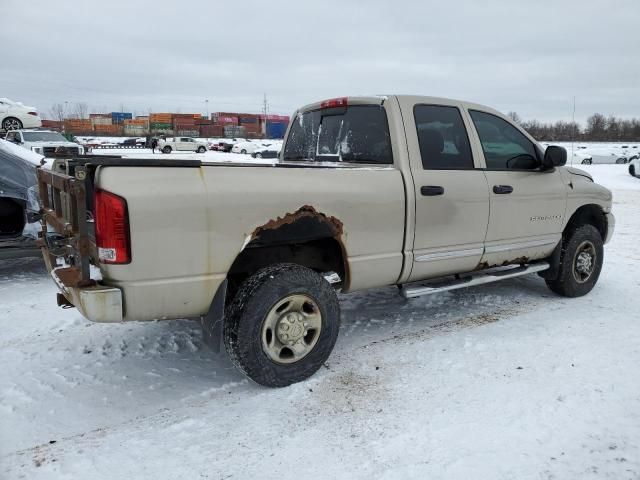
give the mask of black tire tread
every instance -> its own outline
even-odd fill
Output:
[[[340,320],[338,299],[334,290],[321,276],[312,270],[296,264],[283,263],[265,267],[249,277],[242,283],[225,311],[223,335],[225,347],[233,364],[246,376],[258,384],[273,387],[282,387],[306,379],[314,373],[329,356],[337,338]],[[325,345],[321,345],[321,339],[309,355],[295,364],[296,368],[289,367],[293,372],[284,376],[275,374],[271,369],[261,368],[258,362],[247,353],[243,347],[239,334],[241,322],[250,320],[246,316],[251,315],[260,299],[261,291],[270,283],[283,281],[291,284],[293,292],[297,284],[311,283],[321,298],[317,298],[321,309],[325,307],[337,314],[335,319],[327,318],[321,336],[328,328],[329,338]],[[321,360],[309,363],[311,355],[318,356]],[[268,311],[259,312],[263,317]],[[260,342],[260,337],[251,340]],[[313,355],[319,349],[319,354]]]
[[[563,243],[560,258],[558,274],[556,278],[550,279],[546,279],[546,284],[553,292],[566,297],[577,297],[582,296],[590,292],[596,284],[600,274],[603,262],[603,241],[600,233],[596,227],[590,224],[586,224],[578,227],[563,236]],[[573,258],[575,250],[583,240],[591,240],[596,248],[597,257],[596,264],[596,270],[588,281],[582,284],[576,282],[573,276]]]

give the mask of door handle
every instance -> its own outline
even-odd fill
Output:
[[[493,188],[493,192],[496,194],[509,194],[513,192],[513,187],[509,185],[494,185]]]
[[[434,196],[443,195],[444,193],[444,188],[441,186],[422,186],[421,189],[421,194],[424,196]]]

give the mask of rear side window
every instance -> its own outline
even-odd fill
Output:
[[[534,144],[521,132],[507,121],[494,115],[480,111],[470,110],[470,114],[481,142],[485,158],[487,168],[494,170],[517,169],[529,170],[538,168],[540,164]]]
[[[284,150],[284,160],[295,161],[321,161],[391,164],[393,162],[388,122],[384,108],[376,105],[356,105],[352,106],[311,111],[299,114],[293,122]]]
[[[455,107],[428,105],[415,105],[414,114],[422,161],[424,169],[442,169],[449,170],[474,168],[472,155],[467,133],[459,110]]]

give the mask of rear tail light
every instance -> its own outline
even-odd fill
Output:
[[[94,200],[94,216],[96,243],[100,262],[107,264],[123,264],[130,263],[131,259],[129,226],[127,205],[125,199],[112,193],[102,190],[96,190]]]
[[[342,98],[337,98],[331,99],[321,102],[321,106],[319,106],[323,109],[328,108],[342,107],[346,107],[348,104],[348,97],[340,97]]]
[[[29,115],[38,116],[38,113],[36,112],[27,112]]]

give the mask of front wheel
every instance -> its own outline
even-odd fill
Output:
[[[166,146],[162,148],[162,152],[166,154],[167,154],[171,153],[172,149],[170,146]]]
[[[635,177],[636,176],[635,167],[634,165],[630,165],[629,167],[629,171],[630,175]]]
[[[328,358],[335,344],[338,335],[340,320],[340,311],[337,296],[330,284],[321,275],[310,269],[294,264],[278,264],[262,269],[244,281],[225,313],[224,335],[225,347],[235,365],[249,378],[259,384],[271,387],[283,387],[306,379],[315,373]]]
[[[581,163],[584,165],[590,165],[592,164],[592,160],[590,159],[584,159]]]
[[[567,238],[563,238],[563,246],[557,278],[546,280],[548,287],[557,294],[568,297],[578,297],[589,293],[595,285],[599,277],[603,263],[603,240],[601,234],[594,226],[587,224],[576,228]]]
[[[262,154],[258,152],[257,154],[256,152],[255,158],[262,158]]]
[[[2,127],[5,131],[18,130],[22,129],[23,128],[23,124],[22,123],[19,119],[13,117],[9,117],[5,119],[4,119],[2,123]]]
[[[242,149],[240,153],[242,154],[246,154],[247,153],[246,149]]]

